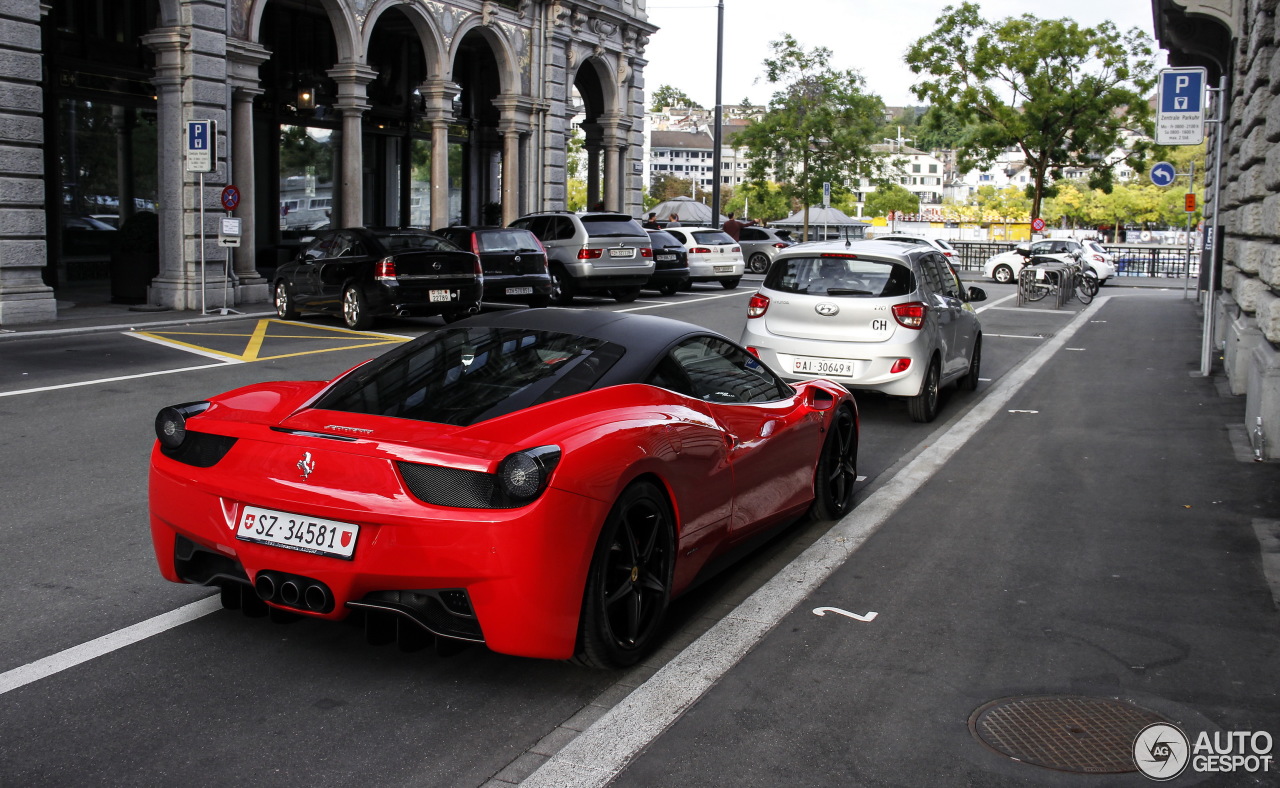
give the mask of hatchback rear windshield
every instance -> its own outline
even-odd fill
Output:
[[[695,242],[702,244],[723,245],[731,245],[737,243],[731,236],[724,232],[719,230],[708,230],[706,231],[693,231],[691,234]]]
[[[682,245],[675,237],[664,231],[648,231],[649,236],[652,244],[655,248],[662,247],[682,247]]]
[[[390,231],[379,232],[373,232],[387,251],[392,252],[414,249],[423,249],[435,251],[447,251],[457,249],[454,245],[447,240],[433,234],[422,232]]]
[[[534,235],[527,230],[509,229],[476,232],[479,251],[484,252],[541,252],[542,248]]]
[[[461,327],[434,332],[374,361],[329,391],[316,403],[315,408],[386,416],[461,426],[467,426],[545,402],[588,391],[626,352],[619,344],[570,334],[513,328]]]
[[[897,262],[849,256],[841,257],[792,257],[776,262],[770,270],[765,282],[765,288],[786,293],[837,296],[886,297],[907,295],[915,290],[914,276],[909,267]]]
[[[647,239],[647,233],[634,218],[623,215],[585,215],[580,218],[589,237],[635,237]]]

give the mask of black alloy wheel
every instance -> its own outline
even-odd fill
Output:
[[[978,386],[981,365],[982,337],[980,333],[976,338],[973,347],[968,371],[965,376],[961,377],[958,382],[958,388],[963,391],[975,391]]]
[[[566,272],[558,266],[551,266],[548,270],[551,286],[550,302],[558,306],[567,306],[571,304],[574,298],[573,285]]]
[[[763,274],[767,271],[769,264],[769,258],[763,252],[756,252],[750,256],[747,265],[748,271],[754,274]]]
[[[810,516],[816,520],[836,520],[848,513],[853,505],[853,488],[857,478],[857,465],[858,437],[856,419],[848,407],[842,405],[834,415],[815,470],[814,485],[815,497],[810,509]]]
[[[274,303],[278,317],[283,320],[294,320],[299,317],[299,313],[295,307],[292,299],[289,294],[287,283],[282,280],[276,283]]]
[[[936,357],[931,361],[920,394],[909,398],[908,403],[909,412],[912,420],[918,423],[928,423],[933,421],[937,415],[940,383],[940,365]]]
[[[654,643],[670,600],[675,551],[673,516],[664,495],[652,483],[640,482],[627,488],[615,504],[602,530],[588,575],[579,629],[577,661],[588,666],[609,669],[626,667],[639,661]]]

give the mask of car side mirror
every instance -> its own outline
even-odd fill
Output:
[[[971,302],[976,302],[985,301],[987,297],[986,291],[980,288],[971,286],[968,290],[968,300]]]
[[[806,404],[811,408],[815,410],[822,411],[829,410],[835,403],[835,397],[829,392],[824,389],[816,387],[811,387],[806,394]]]

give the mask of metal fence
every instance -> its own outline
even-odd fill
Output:
[[[1189,256],[1186,247],[1125,244],[1121,245],[1103,244],[1104,248],[1111,254],[1119,276],[1134,276],[1186,278],[1190,266],[1190,276],[1195,277],[1199,275],[1200,253],[1193,249]],[[987,261],[994,255],[1014,249],[1017,244],[1010,242],[949,241],[950,245],[956,249],[959,259],[958,268],[969,271],[981,271]]]

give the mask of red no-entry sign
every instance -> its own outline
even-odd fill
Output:
[[[241,195],[238,188],[234,185],[228,185],[221,191],[221,202],[224,209],[228,211],[234,210],[239,204]]]
[[[1045,228],[1045,223],[1043,219],[1039,217],[1032,220],[1032,230],[1036,232],[1042,232]]]

